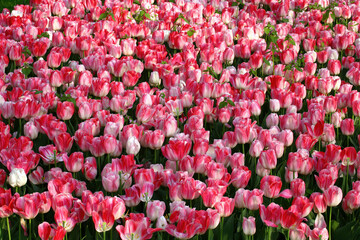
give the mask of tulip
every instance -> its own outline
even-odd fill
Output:
[[[27,177],[25,172],[23,168],[13,168],[9,175],[8,179],[8,183],[13,187],[19,187],[24,186],[27,182]]]
[[[256,229],[255,218],[251,216],[248,218],[243,217],[243,221],[242,225],[243,231],[245,235],[254,235],[256,233]]]

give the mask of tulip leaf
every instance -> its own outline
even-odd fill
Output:
[[[225,107],[229,104],[228,103],[227,101],[222,101],[219,105],[218,109],[219,108],[220,109]]]
[[[50,36],[47,32],[43,32],[43,33],[37,36],[37,38],[41,38],[44,37],[49,38]]]
[[[223,235],[223,239],[226,240],[234,239],[233,235],[234,233],[233,228],[234,230],[234,222],[235,214],[232,214],[231,216],[225,219],[226,221],[224,225],[224,229],[223,233],[219,233]]]
[[[329,17],[330,12],[328,9],[324,14],[322,18],[322,21],[325,22],[326,22]]]
[[[264,61],[266,65],[270,66],[271,65],[269,61],[265,58],[264,57]]]
[[[27,55],[31,56],[31,52],[27,46],[24,46],[22,50],[22,53],[25,55]]]
[[[32,72],[32,68],[28,67],[24,68],[23,67],[21,71],[26,77]]]
[[[109,12],[109,14],[112,18],[114,22],[115,21],[115,17],[113,13],[114,12]]]
[[[151,17],[149,13],[145,12],[144,15],[147,19],[151,20]]]
[[[294,65],[295,69],[301,72],[303,72],[303,71],[299,66],[295,65],[295,67]]]
[[[234,102],[230,99],[228,99],[227,102],[229,105],[234,106],[235,106]]]
[[[190,37],[194,35],[193,34],[195,33],[195,31],[192,27],[191,29],[187,31],[187,35]]]
[[[106,18],[107,18],[108,14],[107,12],[100,14],[99,19],[97,20],[102,20]]]

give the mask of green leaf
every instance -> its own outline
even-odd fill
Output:
[[[166,61],[162,61],[161,64],[167,64],[167,62]]]
[[[184,20],[187,24],[190,24],[189,20],[186,19],[182,13],[178,15],[180,16],[177,18],[180,18]]]
[[[151,18],[150,14],[145,12],[144,15],[147,19],[151,20]]]
[[[228,99],[227,102],[229,105],[234,106],[235,106],[234,102],[230,99]]]
[[[266,27],[264,29],[264,33],[267,34],[269,34],[271,30],[270,28]]]
[[[303,72],[303,71],[300,67],[295,65],[295,67],[298,71]]]
[[[220,109],[227,106],[228,104],[228,102],[224,101],[222,101],[219,105],[218,109],[219,108]]]
[[[322,19],[323,22],[327,21],[327,20],[329,17],[330,12],[328,9],[323,16]]]
[[[286,23],[290,21],[288,20],[290,19],[284,18],[283,17],[282,22]]]
[[[332,11],[331,16],[331,17],[334,21],[336,17],[334,13]]]
[[[98,20],[102,20],[106,18],[107,18],[108,14],[106,11],[105,13],[103,13],[100,15]]]
[[[27,46],[24,46],[22,50],[22,52],[23,54],[31,56],[31,52]]]
[[[114,22],[115,20],[116,22],[114,14],[112,13],[114,12],[109,12],[109,14],[112,18]]]
[[[43,32],[43,33],[37,36],[37,38],[45,37],[48,38],[50,37],[48,33],[47,32]]]
[[[187,35],[190,37],[194,35],[193,34],[195,33],[195,31],[192,27],[191,29],[187,31]]]
[[[27,77],[32,71],[32,68],[28,67],[24,68],[21,69],[23,70],[21,70],[23,74]]]
[[[136,4],[140,5],[140,2],[137,0],[133,0],[133,3]]]
[[[234,232],[233,227],[234,229],[235,222],[234,217],[235,219],[235,214],[233,214],[228,218],[227,218],[225,223],[224,226],[224,232],[219,234],[223,234],[223,239],[226,240],[234,239],[234,235],[233,237]]]
[[[266,65],[270,66],[272,64],[265,58],[264,57],[264,61]]]

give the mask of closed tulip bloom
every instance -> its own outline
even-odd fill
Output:
[[[277,99],[270,99],[270,111],[273,112],[278,112],[280,109],[280,101]]]
[[[335,207],[335,206],[339,205],[343,198],[343,194],[342,189],[336,186],[332,186],[330,187],[324,191],[324,195],[325,199],[327,205],[331,207]]]
[[[102,177],[102,184],[105,190],[105,191],[110,192],[115,192],[119,189],[120,183],[120,177],[118,173],[114,172],[110,172],[103,176]]]
[[[302,179],[298,178],[293,180],[290,182],[290,189],[294,197],[303,196],[305,195],[305,192],[306,188],[305,183]]]
[[[96,159],[93,157],[87,157],[85,160],[82,171],[85,177],[88,181],[91,181],[95,179],[97,174],[97,168]]]
[[[255,218],[251,216],[248,218],[243,217],[243,221],[242,225],[243,231],[245,235],[250,235],[250,236],[255,234],[256,232],[256,227]]]
[[[58,102],[57,107],[57,115],[59,119],[64,120],[70,120],[72,117],[75,111],[75,108],[73,103],[71,102],[66,101],[62,102]]]
[[[260,189],[263,191],[264,195],[265,196],[269,198],[276,198],[279,194],[282,186],[282,182],[280,178],[281,177],[275,176],[270,175],[268,176],[264,176],[261,181],[260,184]]]
[[[24,133],[26,137],[28,137],[33,140],[34,138],[35,140],[38,136],[39,131],[37,127],[36,126],[33,121],[31,121],[27,122],[24,126]]]
[[[276,168],[277,163],[277,159],[275,150],[271,149],[263,151],[262,151],[259,158],[259,162],[264,168],[268,169],[272,169]]]
[[[27,194],[27,195],[20,197],[17,198],[14,203],[13,208],[14,213],[25,219],[33,219],[38,215],[40,208],[39,209],[38,195],[34,194]]]
[[[65,164],[66,169],[70,172],[74,172],[72,173],[78,172],[82,169],[84,160],[84,157],[82,152],[74,152],[68,157],[67,155],[63,155],[63,160]]]
[[[134,54],[134,51],[136,47],[136,39],[130,38],[126,38],[121,41],[121,47],[123,55],[128,56],[130,56]]]
[[[327,67],[330,72],[331,75],[338,75],[340,72],[341,68],[341,64],[339,60],[331,60],[333,59],[329,60],[328,65]]]
[[[360,192],[357,191],[353,189],[354,190],[350,190],[346,195],[343,200],[342,205],[343,210],[348,214],[351,214],[360,207]]]
[[[152,71],[154,72],[151,72],[149,80],[149,84],[152,86],[159,86],[161,83],[161,79],[158,72],[156,71]]]
[[[129,155],[137,155],[139,153],[141,146],[137,138],[133,136],[129,138],[126,143],[126,153]]]
[[[219,212],[221,217],[227,217],[231,215],[234,209],[235,203],[234,199],[233,198],[223,197],[222,198],[219,202],[218,201],[215,205],[215,209]]]
[[[244,188],[247,186],[251,176],[251,172],[246,166],[238,168],[233,169],[233,170],[231,174],[231,181],[233,186],[237,188]]]
[[[147,217],[149,217],[151,221],[154,221],[164,215],[166,208],[165,202],[156,200],[148,202],[146,212]]]
[[[59,152],[69,152],[73,144],[73,142],[74,138],[68,133],[66,132],[65,132],[58,134],[54,139],[54,143]]]
[[[349,136],[353,135],[355,130],[354,125],[354,120],[350,118],[348,118],[343,120],[342,119],[340,126],[341,131],[344,135]]]
[[[262,191],[258,189],[253,189],[255,190],[250,191],[248,195],[244,196],[245,207],[250,210],[258,210],[260,205],[263,203],[263,195],[264,193]]]
[[[135,86],[137,82],[141,76],[141,74],[135,71],[127,71],[123,74],[122,81],[125,87],[131,87]]]
[[[17,61],[21,59],[22,53],[22,46],[21,48],[20,44],[15,44],[11,46],[9,50],[9,59],[13,61]]]
[[[49,67],[52,68],[58,68],[60,65],[62,61],[62,54],[54,51],[51,51],[47,57],[47,62]]]
[[[20,187],[26,184],[27,182],[27,177],[25,172],[23,168],[13,168],[9,175],[8,179],[8,183],[13,187]]]
[[[280,214],[278,214],[282,211],[282,207],[275,203],[271,203],[266,207],[261,204],[259,210],[261,220],[265,223],[266,226],[271,227],[275,227],[276,229],[280,223]]]

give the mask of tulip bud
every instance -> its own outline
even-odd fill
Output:
[[[39,131],[37,127],[35,125],[33,121],[31,121],[27,122],[24,126],[24,133],[26,137],[28,137],[33,140],[34,138],[35,140],[38,136]]]
[[[152,86],[157,86],[161,84],[161,80],[159,76],[159,73],[157,71],[153,71],[153,73],[152,71],[149,79],[149,84]]]
[[[14,168],[10,173],[8,179],[8,183],[9,181],[10,186],[15,187],[20,187],[26,184],[27,182],[27,177],[25,172],[24,169],[20,168]]]
[[[126,153],[129,155],[134,154],[132,155],[137,155],[139,153],[140,149],[140,147],[141,147],[139,142],[137,138],[135,137],[130,137],[127,142],[126,145]]]
[[[256,227],[255,218],[251,216],[248,218],[243,217],[243,221],[242,225],[243,231],[245,235],[254,235],[256,232]]]

